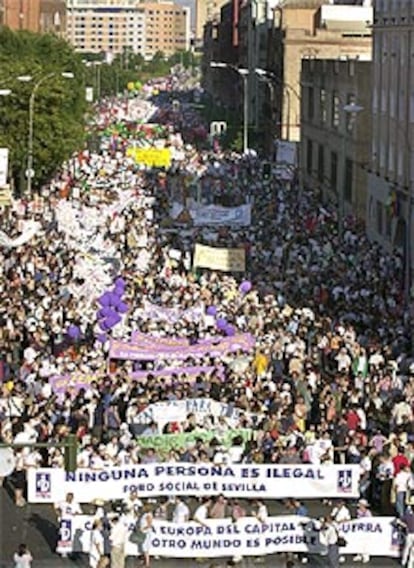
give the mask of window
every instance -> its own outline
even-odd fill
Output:
[[[331,187],[333,191],[337,192],[337,187],[338,165],[338,154],[335,152],[331,152],[330,177]]]
[[[309,86],[308,91],[308,117],[309,121],[313,121],[314,115],[314,106],[315,108],[314,99],[314,88]]]
[[[381,202],[377,200],[376,205],[376,224],[377,232],[382,235],[383,225],[383,207]]]
[[[310,174],[312,173],[313,157],[313,147],[312,140],[308,139],[307,142],[307,152],[306,163],[307,173]]]
[[[325,151],[324,147],[321,143],[318,147],[318,178],[319,182],[323,183],[324,182],[325,172],[325,167],[324,163]]]
[[[385,207],[385,233],[388,238],[391,238],[392,226],[392,215],[389,207]]]
[[[352,202],[353,186],[352,188],[353,182],[353,164],[352,159],[346,158],[345,163],[345,168],[344,191],[344,197],[345,201]]]
[[[326,124],[327,118],[326,97],[326,90],[323,88],[321,88],[320,93],[320,120],[322,124]]]
[[[354,112],[346,112],[344,109],[345,120],[345,124],[346,132],[352,132],[355,123],[356,113]],[[356,102],[356,98],[354,94],[349,93],[347,94],[346,103],[348,105],[355,104]]]
[[[339,111],[340,101],[339,96],[337,92],[332,93],[332,104],[331,123],[333,128],[338,128],[339,124]]]

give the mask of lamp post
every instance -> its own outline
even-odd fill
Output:
[[[248,114],[248,77],[249,73],[248,69],[243,68],[239,68],[231,64],[226,63],[222,62],[215,62],[210,62],[210,67],[215,68],[227,69],[231,69],[237,72],[243,81],[243,153],[246,154],[248,150],[248,124],[249,119]]]
[[[347,131],[348,131],[346,118],[347,114],[356,117],[365,108],[353,102],[342,107],[344,114],[344,129],[342,141],[342,182],[340,185],[338,208],[338,235],[342,237],[343,231],[343,226],[345,215],[345,204],[346,182],[346,147]]]
[[[44,82],[59,74],[55,72],[52,72],[40,78],[34,86],[30,97],[29,106],[29,123],[28,146],[28,153],[26,174],[27,178],[27,194],[30,200],[32,188],[32,178],[34,177],[33,162],[33,149],[34,127],[34,108],[36,95],[39,88]],[[60,76],[67,79],[74,79],[74,74],[70,72],[61,72]]]

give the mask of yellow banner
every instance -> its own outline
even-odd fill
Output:
[[[171,161],[171,150],[168,148],[129,148],[127,151],[127,155],[135,159],[136,163],[145,165],[149,167],[163,167],[167,168],[170,167]]]
[[[193,265],[194,267],[205,268],[227,272],[245,272],[245,250],[240,248],[233,248],[229,249],[225,248],[217,248],[196,244],[195,248]]]

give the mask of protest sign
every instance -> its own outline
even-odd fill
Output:
[[[245,272],[245,250],[242,248],[219,248],[196,244],[194,253],[193,266],[196,268],[207,268],[213,270],[228,272]]]
[[[168,434],[145,436],[141,436],[137,438],[138,444],[141,449],[150,448],[154,449],[159,453],[163,454],[167,453],[171,450],[185,448],[199,440],[207,443],[216,438],[222,446],[229,448],[233,443],[234,439],[240,437],[244,443],[252,438],[254,432],[250,429],[238,428],[222,432],[217,432],[213,430],[201,430],[188,433]]]
[[[64,500],[66,494],[71,492],[79,503],[88,503],[96,499],[123,499],[134,489],[143,497],[185,495],[190,496],[223,495],[233,498],[251,498],[274,499],[297,498],[317,499],[322,498],[357,498],[359,494],[359,465],[287,465],[239,464],[222,466],[211,464],[175,463],[155,463],[121,467],[107,467],[103,470],[81,468],[74,472],[66,472],[62,469],[54,468],[29,468],[28,473],[28,502],[33,503],[54,503]]]
[[[198,322],[204,317],[204,306],[195,306],[187,309],[175,308],[168,308],[147,302],[145,302],[144,307],[136,311],[136,314],[148,320],[163,321],[174,324],[182,320],[185,320],[193,322]]]
[[[185,211],[188,216],[188,221],[192,221],[195,226],[247,226],[251,224],[251,205],[247,204],[236,207],[225,207],[214,205],[199,206],[201,207],[192,206],[188,209],[179,203],[173,203],[170,211],[170,215],[172,219],[178,222],[182,222],[182,216]]]
[[[146,148],[129,148],[127,151],[127,156],[132,157],[137,164],[142,164],[148,167],[162,167],[169,168],[171,164],[171,150],[168,148],[155,148],[150,147]]]
[[[167,383],[171,383],[174,374],[181,378],[185,377],[189,382],[193,382],[196,378],[202,374],[208,376],[215,371],[222,380],[224,377],[224,368],[211,366],[192,366],[188,367],[174,367],[166,369],[137,371],[131,372],[128,376],[135,380],[142,380],[150,375],[158,379],[165,378]],[[97,372],[88,374],[79,372],[62,375],[54,375],[48,378],[48,381],[51,386],[53,393],[61,398],[65,393],[69,391],[75,394],[82,388],[87,389],[92,382],[101,380],[103,375]]]
[[[0,231],[0,246],[7,248],[15,248],[21,246],[29,241],[38,234],[41,229],[41,224],[38,222],[29,220],[25,221],[20,235],[14,238],[10,238],[2,231]]]
[[[249,204],[236,207],[224,207],[213,205],[205,206],[190,210],[190,214],[193,220],[194,226],[200,226],[217,225],[221,226],[226,225],[230,225],[247,226],[251,224],[251,205]]]
[[[234,522],[230,519],[207,519],[204,526],[193,521],[179,524],[166,521],[154,520],[150,554],[154,556],[174,558],[208,558],[258,556],[287,552],[326,555],[328,550],[321,540],[318,522],[308,517],[289,516],[269,517],[263,524],[253,517],[245,517]],[[341,550],[342,555],[367,554],[371,556],[399,557],[402,541],[401,529],[397,527],[393,517],[369,517],[342,523],[338,526],[338,532],[345,537],[347,544]],[[61,519],[59,529],[59,539],[57,552],[69,554],[73,552],[89,553],[93,516],[81,515]],[[128,541],[125,555],[138,556],[137,546]],[[123,520],[131,533],[137,521],[132,517],[127,515]]]
[[[178,345],[158,345],[155,343],[142,346],[133,342],[117,340],[112,340],[110,345],[109,358],[116,359],[142,361],[150,361],[164,359],[172,359],[182,361],[191,358],[195,358],[208,356],[213,357],[218,357],[241,350],[247,352],[251,351],[254,347],[255,343],[255,338],[250,334],[246,333],[228,337],[217,337],[216,339],[186,346]]]

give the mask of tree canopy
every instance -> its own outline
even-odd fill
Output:
[[[12,90],[9,96],[0,96],[0,147],[10,148],[10,172],[16,187],[23,189],[28,153],[29,113],[30,98],[36,86],[36,94],[34,99],[33,142],[33,162],[34,178],[32,184],[36,186],[48,179],[61,164],[74,150],[82,145],[84,134],[84,120],[87,107],[85,100],[85,72],[82,60],[67,42],[55,36],[47,34],[36,34],[25,31],[15,32],[3,27],[0,31],[0,89]],[[74,78],[63,78],[62,73],[72,73]]]

